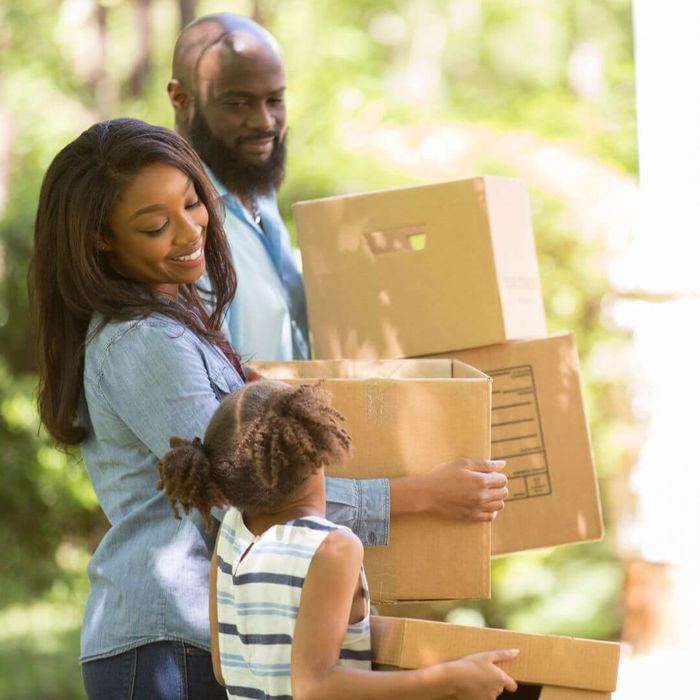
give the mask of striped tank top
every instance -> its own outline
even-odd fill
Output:
[[[217,599],[219,642],[222,673],[229,698],[250,698],[264,700],[292,700],[291,679],[291,647],[303,584],[313,555],[329,533],[341,527],[323,518],[310,516],[272,527],[257,537],[248,530],[239,511],[231,507],[226,513],[217,544]],[[364,569],[360,569],[365,601],[365,616],[360,622],[348,626],[341,650],[339,665],[370,670],[371,664],[369,614],[370,604]]]

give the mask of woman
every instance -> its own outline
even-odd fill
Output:
[[[245,384],[236,355],[219,330],[223,311],[234,295],[235,279],[213,192],[195,153],[185,141],[172,132],[127,118],[95,124],[59,153],[49,167],[42,186],[36,220],[30,289],[39,324],[41,418],[51,435],[63,445],[80,445],[94,488],[111,526],[89,564],[90,591],[81,637],[81,657],[84,683],[89,698],[225,698],[213,675],[209,653],[208,570],[212,541],[198,512],[178,522],[172,518],[168,501],[156,488],[158,458],[167,452],[170,435],[202,432],[222,397]],[[211,294],[195,285],[206,269]]]
[[[165,496],[156,490],[158,460],[166,453],[171,435],[201,435],[223,396],[245,384],[238,358],[219,330],[224,310],[235,292],[235,279],[213,192],[195,152],[173,132],[127,118],[95,124],[60,152],[49,167],[42,186],[35,227],[35,247],[30,276],[30,291],[38,322],[40,365],[39,408],[45,427],[60,444],[80,445],[93,485],[111,526],[87,568],[91,586],[81,637],[83,679],[90,698],[220,698],[223,692],[215,683],[210,663],[207,603],[208,562],[213,542],[197,512],[180,521],[172,520]],[[326,480],[330,520],[350,525],[365,543],[382,544],[387,540],[389,514],[427,512],[467,520],[491,520],[503,506],[507,491],[502,462],[475,463],[462,459],[436,466],[430,473],[388,480]],[[205,292],[195,284],[206,270],[210,289]]]
[[[387,673],[371,671],[369,595],[362,565],[362,542],[349,530],[326,519],[324,465],[342,463],[350,448],[350,436],[341,426],[342,417],[330,404],[330,395],[313,385],[292,387],[281,382],[257,381],[223,400],[210,422],[203,440],[174,438],[160,465],[162,484],[175,512],[197,509],[207,520],[212,506],[233,505],[224,518],[211,571],[213,663],[231,698],[271,698],[304,700],[431,699],[492,700],[506,689],[513,693],[518,686],[498,664],[515,658],[517,650],[488,651],[415,671]]]

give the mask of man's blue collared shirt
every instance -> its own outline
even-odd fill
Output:
[[[294,258],[289,234],[280,215],[275,192],[255,198],[261,217],[259,226],[237,197],[226,189],[208,169],[209,175],[223,202],[225,209],[225,230],[230,246],[238,281],[236,296],[226,313],[226,321],[232,344],[243,360],[277,360],[308,359],[310,354],[308,339],[308,325],[303,281]]]

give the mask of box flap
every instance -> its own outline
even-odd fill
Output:
[[[452,378],[484,379],[485,377],[491,379],[487,375],[474,367],[459,360],[452,360]]]
[[[430,379],[451,378],[484,380],[489,379],[487,375],[461,361],[446,359],[403,359],[399,360],[322,360],[279,362],[273,361],[260,361],[247,363],[265,377],[271,379],[368,379],[375,378],[398,379]]]

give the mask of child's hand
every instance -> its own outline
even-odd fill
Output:
[[[504,460],[487,460],[460,459],[437,465],[424,475],[420,477],[423,482],[422,497],[425,498],[422,510],[454,519],[472,521],[493,521],[498,512],[503,509],[508,492],[507,485],[507,477],[501,472],[505,466]]]
[[[458,700],[495,700],[505,689],[513,693],[517,688],[517,683],[497,665],[514,658],[520,653],[518,649],[511,649],[478,653],[444,664],[445,669],[454,683],[454,688],[450,696]]]

